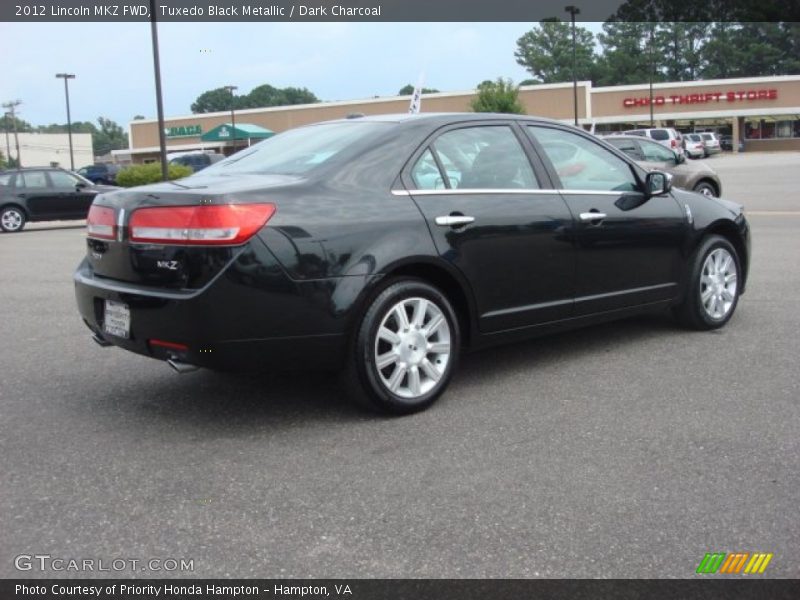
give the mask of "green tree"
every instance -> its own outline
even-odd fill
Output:
[[[128,135],[118,124],[111,120],[102,116],[97,119],[100,128],[93,135],[93,141],[94,151],[96,155],[103,155],[108,153],[112,150],[126,148],[128,147]]]
[[[485,81],[478,85],[478,96],[471,101],[471,107],[474,112],[486,112],[520,114],[525,114],[525,110],[518,97],[519,87],[514,85],[512,80],[500,77],[495,81]]]
[[[248,94],[238,95],[233,98],[234,109],[242,109],[315,103],[320,101],[309,89],[295,87],[277,88],[268,84],[263,84],[252,89]],[[232,101],[231,93],[223,87],[202,93],[191,106],[192,113],[222,112],[231,110]]]
[[[397,95],[403,96],[406,95],[413,95],[415,88],[415,86],[411,84],[407,84],[399,90]],[[439,93],[440,90],[432,88],[428,88],[422,87],[422,93],[425,94]]]
[[[210,90],[205,92],[200,95],[191,106],[192,113],[204,113],[226,111],[231,109],[231,93],[223,87]]]
[[[600,86],[608,86],[641,83],[649,80],[651,66],[651,56],[649,45],[650,27],[649,23],[635,22],[607,21],[603,26],[603,32],[597,36],[603,51],[597,60],[594,82]],[[654,52],[652,58],[656,58]]]
[[[518,64],[526,68],[535,79],[543,83],[553,83],[573,81],[573,59],[571,25],[556,19],[542,21],[530,31],[526,33],[517,40],[517,48],[515,55]],[[579,25],[576,29],[576,75],[579,80],[592,79],[595,59],[594,46],[594,34]]]

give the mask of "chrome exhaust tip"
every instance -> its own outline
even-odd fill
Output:
[[[91,339],[97,344],[101,347],[108,347],[113,345],[98,335],[97,333],[93,334]]]
[[[195,365],[183,362],[174,358],[171,358],[167,360],[168,365],[175,370],[178,374],[183,374],[198,370],[200,368]]]

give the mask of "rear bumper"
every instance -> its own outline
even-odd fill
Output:
[[[308,368],[335,369],[341,366],[345,351],[348,313],[337,309],[331,299],[337,282],[333,280],[298,282],[292,280],[265,254],[255,270],[250,253],[248,260],[235,261],[203,289],[187,291],[174,291],[111,280],[96,276],[85,259],[74,273],[75,294],[80,315],[90,330],[102,340],[131,352],[161,360],[174,359],[202,367],[226,369],[277,369]],[[104,332],[105,300],[125,303],[130,309],[130,331],[128,340]],[[154,339],[188,348],[167,348],[151,344]]]

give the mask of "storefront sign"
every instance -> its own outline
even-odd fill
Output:
[[[758,90],[749,90],[707,93],[701,93],[665,95],[653,95],[653,106],[661,106],[667,104],[679,105],[716,103],[725,102],[740,102],[770,100],[776,100],[779,92],[775,89],[760,89]],[[623,99],[623,106],[627,108],[649,106],[650,102],[649,96],[631,97]]]
[[[167,138],[188,137],[198,136],[202,134],[202,129],[201,125],[190,125],[186,126],[174,126],[165,128],[165,134]]]

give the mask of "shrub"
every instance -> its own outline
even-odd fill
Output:
[[[124,187],[133,187],[162,181],[161,163],[150,163],[141,165],[133,165],[120,170],[116,178],[117,185]],[[181,179],[193,173],[192,169],[187,166],[175,164],[168,164],[168,171],[169,180]]]
[[[498,78],[496,81],[484,81],[478,87],[478,96],[472,100],[471,107],[474,112],[483,112],[525,114],[525,110],[518,97],[519,88],[509,79]]]

